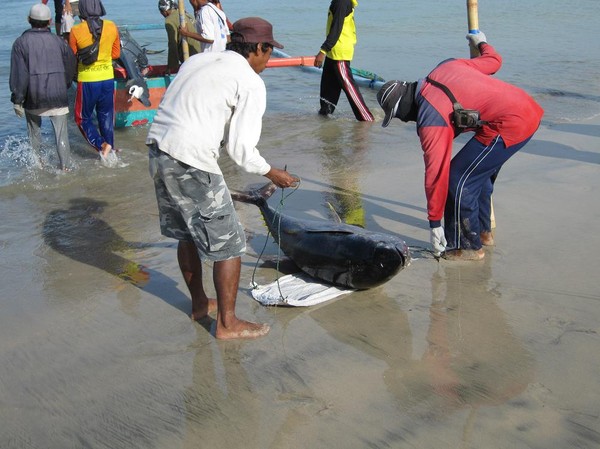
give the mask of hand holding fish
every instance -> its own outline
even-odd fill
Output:
[[[301,179],[291,174],[284,170],[279,169],[271,167],[270,171],[264,175],[276,185],[281,188],[292,187],[296,187]]]

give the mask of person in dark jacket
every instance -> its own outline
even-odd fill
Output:
[[[323,68],[320,87],[320,115],[328,115],[334,112],[342,90],[344,91],[357,120],[371,122],[375,119],[365,103],[360,91],[354,80],[351,69],[350,64],[354,54],[354,48],[357,40],[354,16],[354,10],[358,5],[358,0],[332,0],[328,11],[327,28],[327,36],[315,58],[314,66]]]
[[[425,77],[417,82],[389,81],[378,91],[377,98],[386,115],[381,126],[386,127],[394,117],[406,122],[415,120],[425,163],[425,185],[431,244],[435,255],[450,260],[481,260],[486,255],[482,247],[494,245],[491,230],[491,196],[495,180],[502,165],[528,142],[539,127],[544,111],[531,96],[521,89],[491,76],[501,68],[502,58],[488,42],[483,32],[467,35],[471,46],[478,49],[480,56],[470,59],[450,59],[442,62]],[[456,155],[452,157],[453,138],[464,132],[475,132],[473,136]],[[463,110],[456,119],[457,103]],[[440,224],[443,217],[444,227]]]
[[[50,9],[45,5],[40,3],[34,5],[30,10],[28,18],[31,28],[23,33],[14,43],[12,48],[9,84],[11,92],[11,99],[17,116],[26,118],[31,147],[37,152],[41,145],[41,135],[40,130],[42,117],[49,117],[54,129],[61,170],[70,170],[70,148],[67,128],[68,108],[67,90],[75,76],[76,70],[76,59],[64,39],[52,34],[49,28],[51,17]]]

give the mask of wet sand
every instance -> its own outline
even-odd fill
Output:
[[[350,122],[321,121],[312,136],[293,132],[293,117],[282,117],[277,130],[265,128],[262,149],[267,159],[302,176],[302,187],[284,200],[286,213],[327,219],[327,200],[336,206],[346,220],[364,224],[369,229],[401,235],[413,249],[414,262],[381,288],[353,293],[313,308],[266,308],[252,300],[248,288],[267,234],[256,207],[241,204],[238,211],[249,235],[237,307],[240,317],[270,323],[272,331],[265,339],[241,342],[222,342],[187,317],[192,308],[176,262],[175,242],[160,237],[154,195],[147,173],[143,134],[130,131],[118,137],[130,141],[124,156],[130,167],[96,176],[60,179],[60,188],[19,187],[3,193],[3,219],[0,246],[3,252],[0,325],[0,448],[325,448],[597,448],[600,444],[600,284],[597,264],[600,179],[600,121],[543,125],[529,145],[504,166],[495,190],[496,247],[487,250],[484,262],[456,263],[434,260],[418,248],[428,245],[422,162],[412,127],[386,128]],[[264,181],[225,164],[230,187],[239,189]],[[260,285],[276,279],[273,264],[258,263],[255,277]],[[272,259],[278,250],[271,241],[264,254]],[[205,265],[205,284],[211,285],[211,265]],[[286,146],[287,151],[267,150]]]

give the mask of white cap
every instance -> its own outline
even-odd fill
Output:
[[[32,6],[29,13],[29,18],[34,20],[43,21],[50,21],[51,17],[51,13],[50,9],[46,4],[39,3]]]

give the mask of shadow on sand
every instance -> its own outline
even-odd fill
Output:
[[[135,254],[135,250],[161,245],[126,241],[105,221],[100,216],[107,203],[89,198],[78,198],[70,200],[70,208],[53,210],[47,215],[43,225],[43,237],[46,244],[59,253],[79,262],[102,270],[144,291],[154,295],[173,307],[187,314],[191,312],[191,303],[188,297],[178,289],[175,281],[157,271],[140,264],[131,258]]]

